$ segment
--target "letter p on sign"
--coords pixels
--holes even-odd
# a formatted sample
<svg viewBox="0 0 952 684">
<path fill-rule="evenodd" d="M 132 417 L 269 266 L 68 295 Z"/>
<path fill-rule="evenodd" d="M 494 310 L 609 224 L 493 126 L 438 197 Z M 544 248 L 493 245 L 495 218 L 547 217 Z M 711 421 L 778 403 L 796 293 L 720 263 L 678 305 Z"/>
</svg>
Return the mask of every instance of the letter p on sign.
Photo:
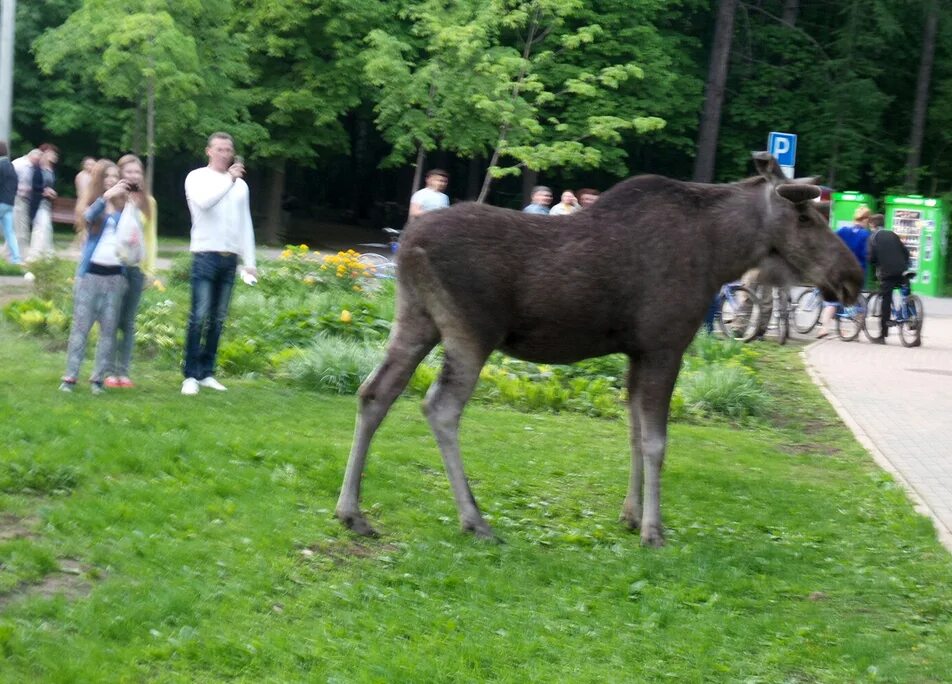
<svg viewBox="0 0 952 684">
<path fill-rule="evenodd" d="M 792 177 L 795 164 L 797 139 L 797 135 L 792 133 L 770 132 L 768 139 L 768 150 L 776 159 L 788 177 Z"/>
</svg>

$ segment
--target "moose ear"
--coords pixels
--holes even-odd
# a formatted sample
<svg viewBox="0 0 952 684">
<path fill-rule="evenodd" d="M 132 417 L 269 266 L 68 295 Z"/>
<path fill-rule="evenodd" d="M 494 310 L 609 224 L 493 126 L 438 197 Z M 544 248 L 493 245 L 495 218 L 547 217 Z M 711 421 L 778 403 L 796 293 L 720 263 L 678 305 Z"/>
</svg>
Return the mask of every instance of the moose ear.
<svg viewBox="0 0 952 684">
<path fill-rule="evenodd" d="M 767 151 L 752 152 L 752 154 L 757 172 L 769 182 L 775 185 L 779 182 L 785 182 L 788 180 L 784 175 L 776 159 Z"/>
<path fill-rule="evenodd" d="M 776 191 L 780 196 L 796 204 L 812 200 L 820 196 L 821 190 L 817 185 L 805 185 L 790 183 L 785 183 L 777 186 Z"/>
</svg>

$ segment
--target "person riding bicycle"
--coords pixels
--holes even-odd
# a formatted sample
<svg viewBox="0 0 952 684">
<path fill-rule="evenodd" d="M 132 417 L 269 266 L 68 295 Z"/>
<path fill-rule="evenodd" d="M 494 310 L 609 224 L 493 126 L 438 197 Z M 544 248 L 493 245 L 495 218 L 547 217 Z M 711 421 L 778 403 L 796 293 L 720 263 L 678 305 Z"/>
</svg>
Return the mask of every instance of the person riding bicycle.
<svg viewBox="0 0 952 684">
<path fill-rule="evenodd" d="M 895 232 L 883 230 L 884 218 L 882 214 L 877 214 L 870 217 L 870 226 L 872 233 L 869 243 L 869 263 L 874 270 L 880 283 L 881 307 L 881 336 L 872 340 L 875 344 L 884 344 L 890 322 L 892 298 L 892 292 L 903 284 L 903 275 L 909 265 L 910 251 Z"/>
<path fill-rule="evenodd" d="M 865 273 L 867 264 L 868 244 L 870 233 L 868 228 L 871 212 L 865 204 L 856 209 L 853 216 L 854 225 L 844 226 L 836 231 L 837 236 L 840 237 L 856 258 L 861 268 Z M 837 306 L 836 302 L 826 301 L 824 305 L 824 309 L 821 315 L 820 327 L 817 335 L 818 339 L 827 336 L 830 331 Z"/>
</svg>

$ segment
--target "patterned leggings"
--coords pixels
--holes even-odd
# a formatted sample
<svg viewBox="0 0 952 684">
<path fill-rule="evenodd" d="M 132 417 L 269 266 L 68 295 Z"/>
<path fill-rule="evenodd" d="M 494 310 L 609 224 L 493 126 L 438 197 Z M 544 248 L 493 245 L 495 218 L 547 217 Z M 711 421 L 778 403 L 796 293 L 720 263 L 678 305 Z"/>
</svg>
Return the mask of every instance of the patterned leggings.
<svg viewBox="0 0 952 684">
<path fill-rule="evenodd" d="M 94 382 L 101 383 L 110 366 L 114 352 L 116 340 L 116 330 L 119 314 L 119 306 L 126 283 L 123 275 L 97 275 L 88 273 L 80 277 L 75 287 L 73 318 L 68 343 L 66 377 L 74 379 L 78 377 L 80 367 L 84 358 L 88 336 L 93 324 L 98 321 L 100 328 L 93 373 L 90 379 Z"/>
</svg>

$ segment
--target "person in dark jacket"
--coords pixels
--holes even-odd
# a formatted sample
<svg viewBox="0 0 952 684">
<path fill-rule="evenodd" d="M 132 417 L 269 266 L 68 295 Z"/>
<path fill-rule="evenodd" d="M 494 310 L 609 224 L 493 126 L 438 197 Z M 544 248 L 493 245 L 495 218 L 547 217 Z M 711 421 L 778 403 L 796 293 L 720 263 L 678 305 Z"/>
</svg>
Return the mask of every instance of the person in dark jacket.
<svg viewBox="0 0 952 684">
<path fill-rule="evenodd" d="M 884 218 L 882 214 L 877 214 L 870 217 L 870 226 L 872 233 L 869 243 L 869 262 L 880 282 L 881 308 L 881 336 L 872 340 L 876 344 L 885 344 L 891 317 L 892 292 L 901 285 L 904 273 L 909 266 L 910 253 L 907 247 L 895 232 L 883 230 Z"/>
<path fill-rule="evenodd" d="M 10 256 L 10 261 L 15 264 L 21 263 L 17 240 L 14 228 L 13 213 L 18 181 L 17 174 L 8 156 L 9 150 L 6 142 L 0 140 L 0 226 L 2 230 L 5 243 Z"/>
</svg>

